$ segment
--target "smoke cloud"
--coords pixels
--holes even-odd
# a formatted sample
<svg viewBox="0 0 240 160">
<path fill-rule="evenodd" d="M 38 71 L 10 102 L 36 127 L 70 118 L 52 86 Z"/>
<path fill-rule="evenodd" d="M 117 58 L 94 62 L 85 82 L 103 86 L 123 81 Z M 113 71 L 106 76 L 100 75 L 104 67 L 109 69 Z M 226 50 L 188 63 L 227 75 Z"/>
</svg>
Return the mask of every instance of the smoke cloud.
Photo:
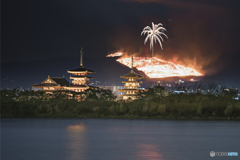
<svg viewBox="0 0 240 160">
<path fill-rule="evenodd" d="M 168 35 L 169 39 L 164 38 L 163 47 L 163 52 L 158 44 L 154 44 L 154 48 L 155 56 L 176 63 L 195 68 L 197 70 L 206 75 L 210 75 L 215 74 L 222 70 L 230 64 L 234 56 L 238 50 L 236 49 L 238 38 L 236 34 L 239 32 L 235 20 L 237 18 L 233 11 L 221 4 L 215 5 L 211 4 L 206 1 L 193 2 L 189 0 L 182 1 L 170 0 L 166 1 L 160 0 L 122 0 L 122 2 L 130 3 L 135 3 L 142 7 L 142 14 L 139 14 L 139 24 L 128 26 L 122 26 L 116 29 L 115 34 L 112 36 L 111 43 L 116 50 L 120 49 L 126 53 L 134 52 L 140 54 L 140 56 L 151 56 L 151 51 L 149 48 L 149 41 L 145 46 L 143 43 L 146 36 L 140 36 L 142 29 L 146 26 L 151 26 L 151 22 L 158 23 L 162 23 L 167 30 L 166 34 Z M 159 8 L 166 8 L 161 14 L 157 15 L 153 13 L 145 13 L 150 9 L 149 5 L 158 5 Z"/>
</svg>

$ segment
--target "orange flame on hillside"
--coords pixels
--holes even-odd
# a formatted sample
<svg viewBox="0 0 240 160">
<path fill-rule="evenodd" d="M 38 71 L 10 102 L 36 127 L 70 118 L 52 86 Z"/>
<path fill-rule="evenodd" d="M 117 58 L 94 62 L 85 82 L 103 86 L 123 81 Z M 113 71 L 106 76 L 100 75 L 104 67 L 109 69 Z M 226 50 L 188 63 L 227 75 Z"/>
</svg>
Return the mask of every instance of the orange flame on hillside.
<svg viewBox="0 0 240 160">
<path fill-rule="evenodd" d="M 184 65 L 175 64 L 171 62 L 166 61 L 155 57 L 133 57 L 133 66 L 137 68 L 139 71 L 143 71 L 148 77 L 153 78 L 175 77 L 178 76 L 202 76 L 202 74 L 198 72 L 193 68 L 182 66 Z M 121 58 L 117 59 L 118 62 L 127 66 L 130 68 L 131 68 L 131 57 L 127 58 Z M 113 54 L 111 54 L 106 57 L 114 57 Z"/>
<path fill-rule="evenodd" d="M 117 53 L 110 54 L 105 57 L 119 57 L 123 55 L 123 53 L 121 52 L 115 52 Z"/>
</svg>

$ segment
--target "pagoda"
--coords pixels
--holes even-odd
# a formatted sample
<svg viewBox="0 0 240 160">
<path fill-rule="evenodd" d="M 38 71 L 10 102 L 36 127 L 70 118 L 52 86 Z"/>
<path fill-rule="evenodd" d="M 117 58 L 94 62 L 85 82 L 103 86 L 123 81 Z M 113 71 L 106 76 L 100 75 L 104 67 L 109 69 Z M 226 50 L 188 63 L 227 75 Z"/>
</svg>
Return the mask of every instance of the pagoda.
<svg viewBox="0 0 240 160">
<path fill-rule="evenodd" d="M 83 48 L 81 48 L 80 55 L 81 53 L 80 64 L 80 68 L 70 70 L 66 71 L 71 74 L 70 79 L 72 79 L 72 82 L 73 84 L 69 86 L 65 87 L 68 91 L 69 90 L 77 92 L 83 92 L 88 89 L 89 89 L 88 83 L 89 85 L 90 81 L 88 80 L 93 78 L 86 75 L 88 75 L 94 73 L 95 73 L 95 71 L 87 69 L 83 67 L 83 58 L 82 56 L 83 52 Z"/>
<path fill-rule="evenodd" d="M 138 95 L 137 94 L 139 91 L 140 83 L 142 83 L 142 81 L 136 81 L 145 77 L 142 77 L 144 76 L 138 74 L 133 71 L 133 55 L 132 58 L 132 67 L 130 73 L 129 73 L 125 75 L 124 75 L 120 77 L 126 79 L 129 81 L 122 81 L 122 83 L 125 83 L 124 87 L 126 88 L 118 90 L 116 91 L 124 92 L 125 94 L 120 96 L 123 96 L 123 100 L 130 100 L 128 99 L 133 100 L 138 99 Z"/>
</svg>

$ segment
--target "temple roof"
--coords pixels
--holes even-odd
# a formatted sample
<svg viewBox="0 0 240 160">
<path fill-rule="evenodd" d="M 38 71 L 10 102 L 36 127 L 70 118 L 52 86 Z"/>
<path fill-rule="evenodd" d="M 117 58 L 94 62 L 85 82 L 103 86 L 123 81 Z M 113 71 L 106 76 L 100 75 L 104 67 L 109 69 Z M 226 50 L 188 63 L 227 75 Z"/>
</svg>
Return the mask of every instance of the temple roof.
<svg viewBox="0 0 240 160">
<path fill-rule="evenodd" d="M 34 87 L 42 87 L 40 86 L 45 87 L 59 86 L 59 84 L 47 83 L 41 83 L 39 84 L 35 84 L 31 86 Z"/>
<path fill-rule="evenodd" d="M 56 83 L 61 85 L 62 86 L 68 86 L 72 84 L 70 83 L 63 77 L 52 77 L 50 78 L 56 82 Z"/>
<path fill-rule="evenodd" d="M 126 78 L 124 79 L 133 78 L 140 79 L 145 78 L 143 76 L 136 73 L 132 70 L 131 71 L 131 72 L 125 75 L 121 76 L 121 78 Z"/>
<path fill-rule="evenodd" d="M 52 77 L 48 76 L 48 78 L 41 83 L 37 84 L 33 84 L 32 87 L 49 87 L 54 86 L 52 87 L 57 86 L 68 86 L 72 84 L 70 83 L 63 77 Z"/>
<path fill-rule="evenodd" d="M 85 67 L 80 67 L 80 68 L 69 70 L 67 71 L 70 72 L 88 72 L 95 73 L 95 71 L 89 69 L 83 68 Z"/>
</svg>

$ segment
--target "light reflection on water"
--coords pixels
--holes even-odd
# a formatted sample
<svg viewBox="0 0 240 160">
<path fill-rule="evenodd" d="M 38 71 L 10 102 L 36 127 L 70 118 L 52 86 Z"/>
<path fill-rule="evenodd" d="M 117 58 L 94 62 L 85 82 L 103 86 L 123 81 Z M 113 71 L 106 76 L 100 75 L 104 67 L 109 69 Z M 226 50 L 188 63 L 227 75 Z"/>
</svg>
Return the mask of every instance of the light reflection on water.
<svg viewBox="0 0 240 160">
<path fill-rule="evenodd" d="M 69 154 L 68 158 L 71 159 L 79 159 L 81 157 L 83 159 L 85 155 L 84 154 L 86 147 L 86 141 L 85 143 L 86 138 L 85 133 L 86 135 L 86 127 L 83 123 L 79 123 L 81 124 L 69 125 L 67 127 L 67 141 L 68 139 L 67 147 L 70 154 Z"/>
<path fill-rule="evenodd" d="M 157 160 L 172 160 L 201 159 L 211 159 L 209 155 L 210 151 L 220 152 L 231 151 L 240 153 L 239 147 L 240 141 L 240 123 L 231 121 L 181 121 L 159 120 L 137 120 L 99 119 L 2 119 L 1 124 L 1 160 L 80 160 Z"/>
<path fill-rule="evenodd" d="M 155 146 L 157 145 L 145 144 L 139 144 L 138 147 L 139 153 L 137 154 L 139 157 L 139 159 L 150 160 L 163 160 L 162 155 L 161 156 L 159 149 Z"/>
</svg>

